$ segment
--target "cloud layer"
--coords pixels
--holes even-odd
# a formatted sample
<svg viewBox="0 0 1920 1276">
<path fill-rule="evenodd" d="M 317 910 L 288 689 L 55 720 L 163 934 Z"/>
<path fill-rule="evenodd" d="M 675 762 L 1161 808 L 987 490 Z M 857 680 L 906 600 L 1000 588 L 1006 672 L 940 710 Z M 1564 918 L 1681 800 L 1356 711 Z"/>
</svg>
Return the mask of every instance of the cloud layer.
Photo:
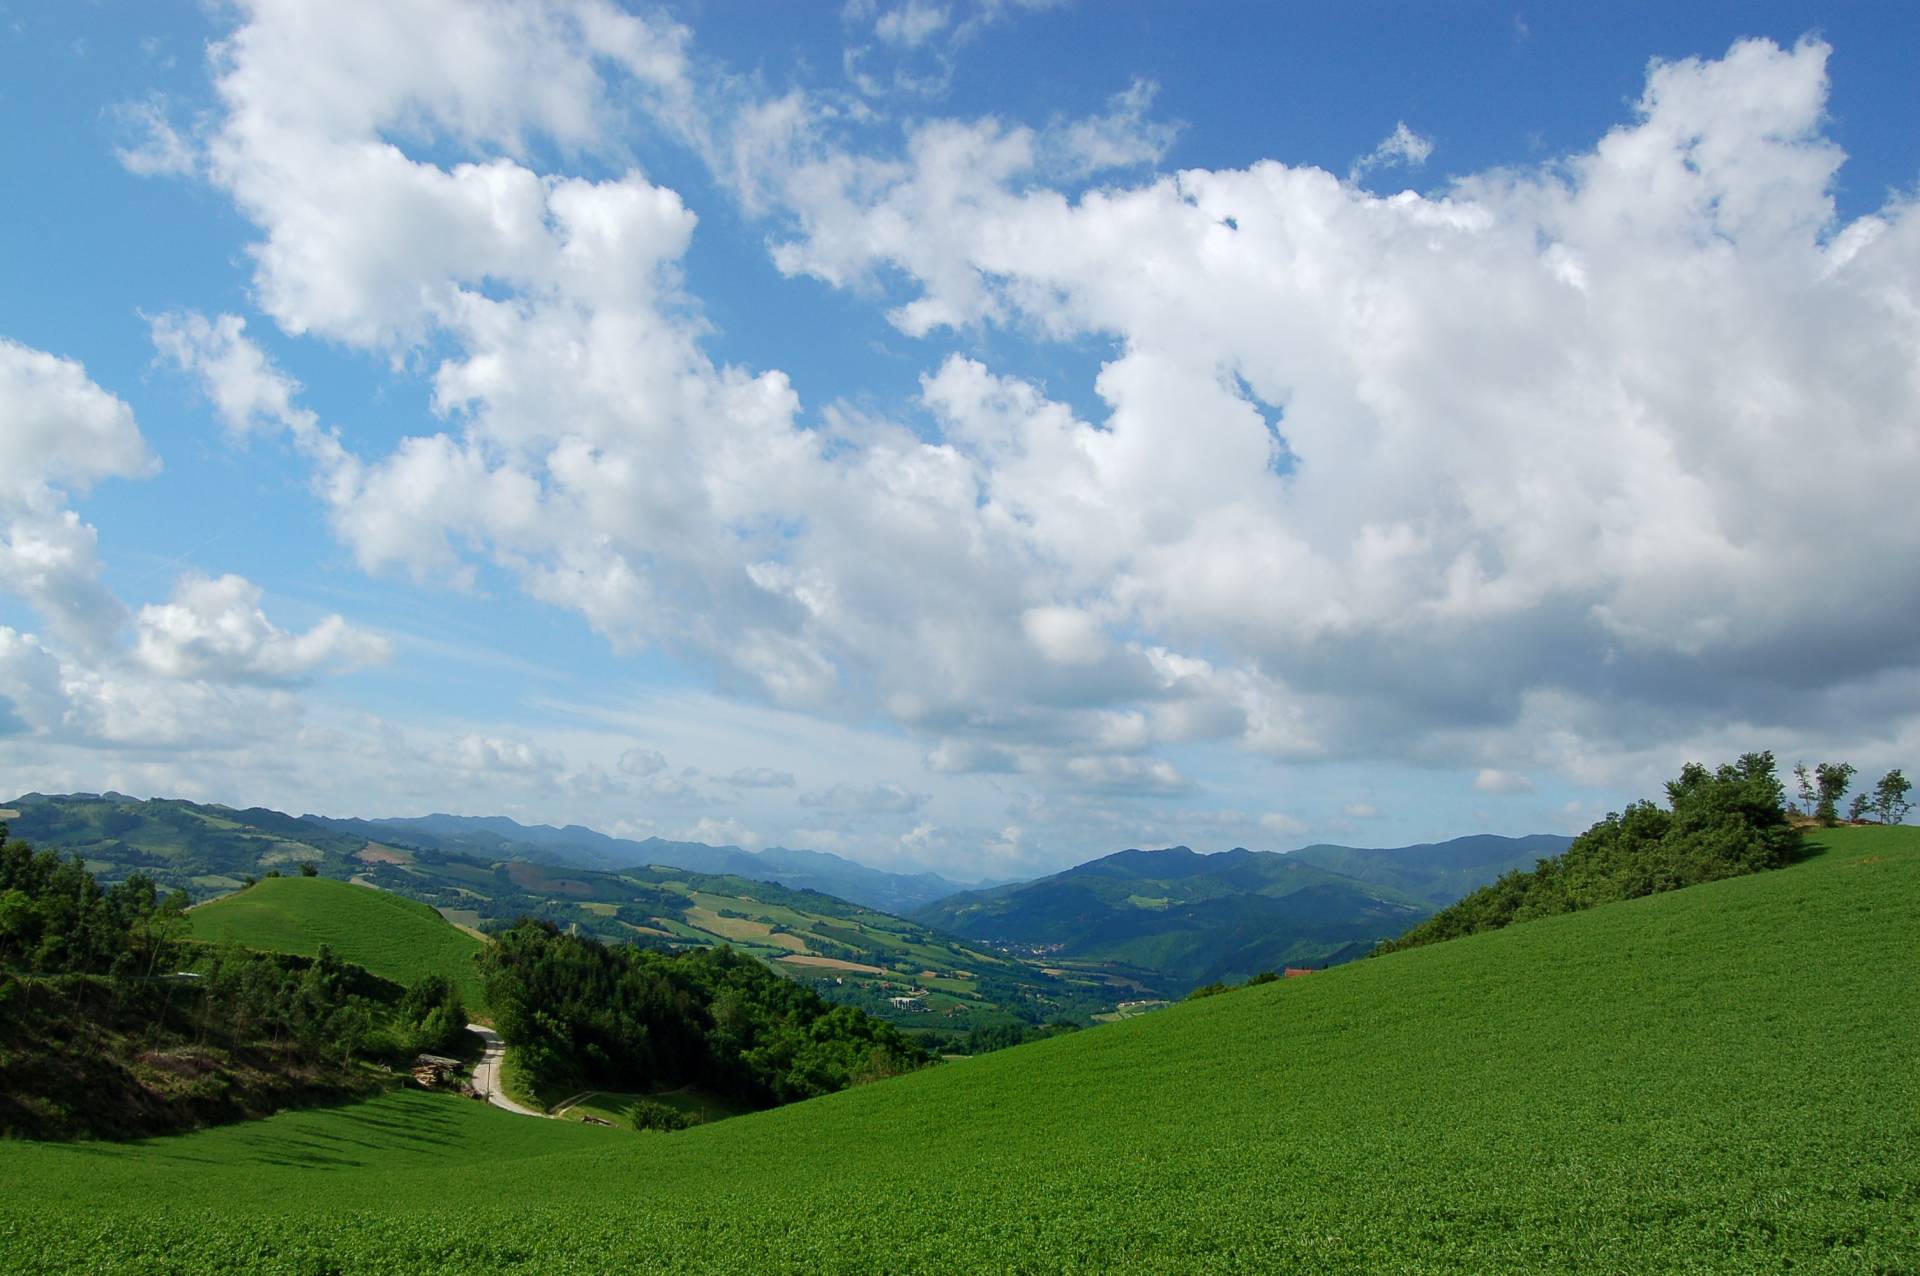
<svg viewBox="0 0 1920 1276">
<path fill-rule="evenodd" d="M 1083 119 L 920 118 L 889 133 L 876 111 L 797 91 L 776 97 L 699 59 L 688 31 L 596 0 L 479 6 L 247 4 L 211 61 L 219 105 L 186 140 L 152 106 L 135 113 L 156 142 L 125 162 L 209 181 L 254 228 L 246 262 L 259 325 L 358 352 L 430 387 L 432 415 L 396 442 L 319 418 L 239 316 L 166 311 L 152 321 L 156 349 L 199 381 L 229 433 L 278 435 L 309 463 L 316 500 L 362 570 L 459 590 L 489 574 L 582 619 L 619 652 L 664 651 L 732 698 L 904 736 L 930 775 L 1017 785 L 1006 815 L 978 813 L 979 843 L 1013 858 L 1035 825 L 1096 829 L 1110 801 L 1189 802 L 1208 790 L 1184 758 L 1209 747 L 1285 764 L 1372 760 L 1457 770 L 1462 788 L 1513 798 L 1545 774 L 1608 783 L 1706 739 L 1824 739 L 1867 699 L 1895 737 L 1920 723 L 1920 521 L 1897 517 L 1920 482 L 1920 216 L 1907 196 L 1843 223 L 1831 197 L 1844 157 L 1826 133 L 1827 47 L 1742 41 L 1717 58 L 1653 63 L 1632 115 L 1581 152 L 1381 196 L 1368 177 L 1425 162 L 1436 146 L 1403 123 L 1345 176 L 1250 155 L 1245 168 L 1161 170 L 1178 136 L 1138 82 Z M 110 651 L 128 611 L 98 588 L 93 539 L 62 493 L 152 469 L 128 410 L 63 361 L 0 343 L 0 403 L 79 432 L 0 488 L 0 579 L 47 617 L 45 639 L 3 631 L 15 720 L 42 719 L 76 681 L 61 649 Z M 707 211 L 647 174 L 640 138 L 695 158 L 766 239 L 776 269 L 876 303 L 922 363 L 917 400 L 894 411 L 853 406 L 860 389 L 722 361 L 681 269 Z M 139 611 L 125 669 L 214 695 L 269 694 L 388 653 L 337 616 L 297 634 L 268 622 L 248 581 L 214 576 Z M 849 82 L 870 100 L 930 91 L 954 51 L 1009 8 L 849 4 Z M 825 838 L 891 819 L 907 855 L 943 853 L 916 776 L 808 778 L 743 757 L 721 784 L 790 798 Z M 697 805 L 698 792 L 646 746 L 587 761 L 479 731 L 424 749 L 452 767 Z M 1088 385 L 1031 379 L 995 362 L 983 333 L 1104 359 Z M 1234 826 L 1278 836 L 1302 827 L 1292 813 L 1250 812 Z"/>
</svg>

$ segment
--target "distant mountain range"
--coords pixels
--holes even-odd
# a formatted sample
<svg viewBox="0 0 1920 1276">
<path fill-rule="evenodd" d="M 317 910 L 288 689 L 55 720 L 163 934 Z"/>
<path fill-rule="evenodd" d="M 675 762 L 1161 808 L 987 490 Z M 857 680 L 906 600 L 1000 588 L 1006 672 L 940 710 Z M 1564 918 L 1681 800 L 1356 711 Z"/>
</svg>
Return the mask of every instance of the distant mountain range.
<svg viewBox="0 0 1920 1276">
<path fill-rule="evenodd" d="M 1234 981 L 1287 966 L 1318 966 L 1358 956 L 1502 873 L 1562 852 L 1572 839 L 1549 834 L 1516 838 L 1483 835 L 1389 850 L 1317 845 L 1286 854 L 1240 849 L 1204 855 L 1185 847 L 1122 851 L 1036 881 L 961 893 L 921 909 L 912 919 L 947 933 L 1084 970 L 1105 966 L 1172 993 L 1216 980 Z"/>
<path fill-rule="evenodd" d="M 663 874 L 724 876 L 741 884 L 723 889 L 775 920 L 789 903 L 769 890 L 819 893 L 801 912 L 833 917 L 856 904 L 1001 953 L 1031 974 L 991 994 L 995 1004 L 1014 1004 L 1051 980 L 1045 999 L 1057 1004 L 1102 988 L 1115 1000 L 1176 996 L 1212 980 L 1238 980 L 1287 965 L 1324 965 L 1360 955 L 1502 873 L 1564 851 L 1569 838 L 1477 836 L 1392 850 L 1319 845 L 1284 854 L 1240 849 L 1208 855 L 1185 848 L 1121 851 L 1036 881 L 970 888 L 935 874 L 893 874 L 823 852 L 616 838 L 581 826 L 526 826 L 505 817 L 431 816 L 373 820 L 343 819 L 106 794 L 28 795 L 11 801 L 13 834 L 39 845 L 78 853 L 107 882 L 138 870 L 202 899 L 237 889 L 245 878 L 311 861 L 326 875 L 369 881 L 456 910 L 477 909 L 475 923 L 528 911 L 614 938 L 662 930 L 697 943 L 728 936 L 734 904 L 702 904 L 721 918 L 681 936 L 682 913 L 667 908 L 674 926 L 657 926 Z M 620 903 L 629 896 L 653 899 L 656 912 L 625 919 Z M 837 943 L 859 950 L 852 934 L 817 933 L 809 952 Z M 967 959 L 932 960 L 928 969 L 967 969 Z M 714 888 L 684 880 L 676 890 L 712 893 Z"/>
<path fill-rule="evenodd" d="M 798 890 L 815 890 L 889 913 L 903 914 L 964 889 L 977 888 L 985 884 L 956 882 L 933 873 L 903 874 L 876 869 L 828 852 L 774 847 L 755 853 L 733 845 L 716 846 L 651 837 L 640 841 L 615 837 L 581 826 L 523 825 L 509 818 L 446 815 L 379 819 L 338 819 L 309 814 L 300 818 L 331 831 L 436 850 L 547 862 L 604 870 L 653 865 L 771 882 Z"/>
<path fill-rule="evenodd" d="M 39 848 L 82 855 L 89 869 L 108 883 L 144 872 L 166 888 L 181 887 L 202 901 L 243 888 L 249 878 L 288 876 L 309 865 L 322 877 L 375 887 L 436 907 L 447 921 L 482 932 L 527 916 L 612 942 L 633 942 L 672 949 L 725 944 L 809 985 L 831 1000 L 856 1005 L 913 1030 L 963 1034 L 1016 1019 L 1083 1021 L 1138 993 L 1133 980 L 1099 972 L 1043 971 L 1036 963 L 962 943 L 923 925 L 807 887 L 769 882 L 764 860 L 733 848 L 619 841 L 586 830 L 526 829 L 509 820 L 467 820 L 456 816 L 394 823 L 295 817 L 263 808 L 241 809 L 169 799 L 135 800 L 122 794 L 48 796 L 29 793 L 12 804 L 9 832 Z M 894 877 L 825 855 L 797 861 L 851 876 Z M 659 864 L 662 846 L 688 859 L 701 858 L 707 869 L 752 869 L 752 876 Z M 593 867 L 579 862 L 595 854 L 620 854 L 621 867 Z"/>
<path fill-rule="evenodd" d="M 238 887 L 237 876 L 312 856 L 296 853 L 299 846 L 356 850 L 364 841 L 388 842 L 425 850 L 607 871 L 651 865 L 772 882 L 796 890 L 814 890 L 888 913 L 904 914 L 959 891 L 994 884 L 958 882 L 931 873 L 903 874 L 876 869 L 830 853 L 774 847 L 757 853 L 740 848 L 650 838 L 640 841 L 613 837 L 582 826 L 523 825 L 509 818 L 444 815 L 369 820 L 307 815 L 297 817 L 260 807 L 241 811 L 169 799 L 142 800 L 110 793 L 61 795 L 26 794 L 9 804 L 19 810 L 10 823 L 21 838 L 83 852 L 101 874 L 112 880 L 138 868 L 199 898 Z M 203 814 L 226 811 L 238 820 L 204 819 Z"/>
</svg>

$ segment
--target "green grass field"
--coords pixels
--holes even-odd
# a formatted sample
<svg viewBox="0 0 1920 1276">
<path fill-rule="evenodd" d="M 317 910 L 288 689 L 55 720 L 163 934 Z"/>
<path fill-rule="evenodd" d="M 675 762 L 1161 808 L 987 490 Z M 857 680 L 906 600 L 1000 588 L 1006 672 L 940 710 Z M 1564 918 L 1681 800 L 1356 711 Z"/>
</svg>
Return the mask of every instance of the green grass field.
<svg viewBox="0 0 1920 1276">
<path fill-rule="evenodd" d="M 1827 834 L 1827 853 L 1792 868 L 1527 924 L 1211 998 L 780 1109 L 672 1134 L 632 1134 L 514 1117 L 453 1099 L 415 1095 L 128 1146 L 0 1144 L 0 1269 L 28 1272 L 896 1271 L 1913 1272 L 1920 1262 L 1920 829 Z"/>
<path fill-rule="evenodd" d="M 576 1121 L 592 1116 L 609 1121 L 621 1129 L 631 1129 L 634 1106 L 643 1099 L 681 1111 L 704 1123 L 731 1118 L 742 1110 L 717 1096 L 690 1086 L 646 1096 L 619 1092 L 594 1091 L 585 1099 L 567 1108 L 562 1118 Z"/>
<path fill-rule="evenodd" d="M 188 913 L 193 937 L 210 942 L 231 941 L 250 948 L 313 956 L 324 942 L 340 957 L 385 978 L 409 986 L 427 973 L 438 973 L 456 981 L 469 1010 L 484 1010 L 484 994 L 473 960 L 484 944 L 443 919 L 433 908 L 394 894 L 325 878 L 294 876 L 262 879 L 252 887 L 196 907 Z"/>
</svg>

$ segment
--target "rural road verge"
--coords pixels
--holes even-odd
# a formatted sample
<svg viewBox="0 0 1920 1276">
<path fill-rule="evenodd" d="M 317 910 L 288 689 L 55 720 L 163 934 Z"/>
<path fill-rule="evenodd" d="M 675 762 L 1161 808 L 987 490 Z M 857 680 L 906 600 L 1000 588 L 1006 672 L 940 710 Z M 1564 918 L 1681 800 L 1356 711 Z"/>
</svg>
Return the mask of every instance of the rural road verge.
<svg viewBox="0 0 1920 1276">
<path fill-rule="evenodd" d="M 547 1114 L 525 1107 L 505 1095 L 501 1082 L 500 1068 L 504 1055 L 504 1044 L 496 1032 L 481 1025 L 469 1023 L 466 1030 L 479 1036 L 484 1044 L 484 1055 L 474 1069 L 473 1086 L 492 1105 L 517 1114 L 542 1117 Z"/>
</svg>

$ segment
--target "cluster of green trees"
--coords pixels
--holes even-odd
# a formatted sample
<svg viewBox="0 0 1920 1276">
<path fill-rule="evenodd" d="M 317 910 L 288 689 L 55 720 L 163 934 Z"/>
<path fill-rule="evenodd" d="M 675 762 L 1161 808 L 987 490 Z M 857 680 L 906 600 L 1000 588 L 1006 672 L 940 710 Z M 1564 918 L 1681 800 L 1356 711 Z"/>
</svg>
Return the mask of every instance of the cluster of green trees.
<svg viewBox="0 0 1920 1276">
<path fill-rule="evenodd" d="M 344 1064 L 363 1058 L 403 1059 L 419 1052 L 456 1053 L 472 1045 L 459 993 L 450 980 L 432 974 L 408 990 L 339 959 L 324 944 L 312 959 L 187 941 L 184 891 L 163 895 L 142 873 L 104 890 L 79 858 L 35 849 L 0 828 L 0 980 L 64 980 L 64 1004 L 75 1014 L 98 1012 L 114 1016 L 147 1000 L 134 985 L 160 986 L 153 1031 L 232 1048 L 291 1048 L 305 1058 Z M 70 982 L 76 977 L 89 977 L 98 988 Z"/>
<path fill-rule="evenodd" d="M 530 1082 L 537 1087 L 583 1085 L 642 1092 L 694 1083 L 746 1106 L 765 1107 L 822 1094 L 920 1067 L 929 1057 L 896 1029 L 851 1007 L 831 1005 L 809 989 L 782 977 L 757 960 L 724 948 L 667 953 L 567 934 L 548 922 L 525 919 L 500 934 L 481 960 L 488 998 L 498 1029 Z"/>
<path fill-rule="evenodd" d="M 1186 1000 L 1201 999 L 1234 990 L 1236 986 L 1222 981 L 1215 981 L 1196 988 L 1187 994 Z M 1267 970 L 1258 973 L 1248 979 L 1242 987 L 1253 987 L 1278 981 L 1281 977 L 1276 971 Z"/>
<path fill-rule="evenodd" d="M 956 1053 L 976 1055 L 1078 1031 L 1082 1025 L 1068 1020 L 1058 1020 L 1042 1025 L 1033 1024 L 1007 1019 L 976 1024 L 965 1034 L 940 1043 L 942 1049 Z M 936 1036 L 922 1039 L 932 1041 L 940 1039 Z"/>
<path fill-rule="evenodd" d="M 402 990 L 339 958 L 324 944 L 315 958 L 255 952 L 231 945 L 203 947 L 192 955 L 192 977 L 179 994 L 196 1022 L 196 1040 L 216 1039 L 227 1045 L 260 1045 L 293 1049 L 300 1057 L 344 1065 L 363 1058 L 396 1056 L 405 1048 L 390 1009 Z"/>
<path fill-rule="evenodd" d="M 69 859 L 54 852 L 35 852 L 28 843 L 8 838 L 6 825 L 0 823 L 0 969 L 29 973 L 78 973 L 151 976 L 174 960 L 184 929 L 185 893 L 177 891 L 162 897 L 151 879 L 139 873 L 104 891 L 78 858 Z"/>
<path fill-rule="evenodd" d="M 1376 954 L 1424 945 L 1535 918 L 1786 865 L 1797 855 L 1798 835 L 1788 822 L 1783 790 L 1771 752 L 1758 752 L 1712 770 L 1692 762 L 1666 787 L 1668 808 L 1643 800 L 1608 816 L 1579 836 L 1561 856 L 1540 860 L 1534 869 L 1512 871 L 1375 949 Z"/>
<path fill-rule="evenodd" d="M 1851 786 L 1857 769 L 1850 763 L 1819 763 L 1810 771 L 1802 762 L 1794 768 L 1800 813 L 1826 826 L 1832 826 L 1839 822 L 1839 804 Z M 1857 791 L 1848 809 L 1847 818 L 1850 822 L 1902 823 L 1913 807 L 1908 797 L 1913 786 L 1898 767 L 1882 777 L 1873 789 Z"/>
</svg>

